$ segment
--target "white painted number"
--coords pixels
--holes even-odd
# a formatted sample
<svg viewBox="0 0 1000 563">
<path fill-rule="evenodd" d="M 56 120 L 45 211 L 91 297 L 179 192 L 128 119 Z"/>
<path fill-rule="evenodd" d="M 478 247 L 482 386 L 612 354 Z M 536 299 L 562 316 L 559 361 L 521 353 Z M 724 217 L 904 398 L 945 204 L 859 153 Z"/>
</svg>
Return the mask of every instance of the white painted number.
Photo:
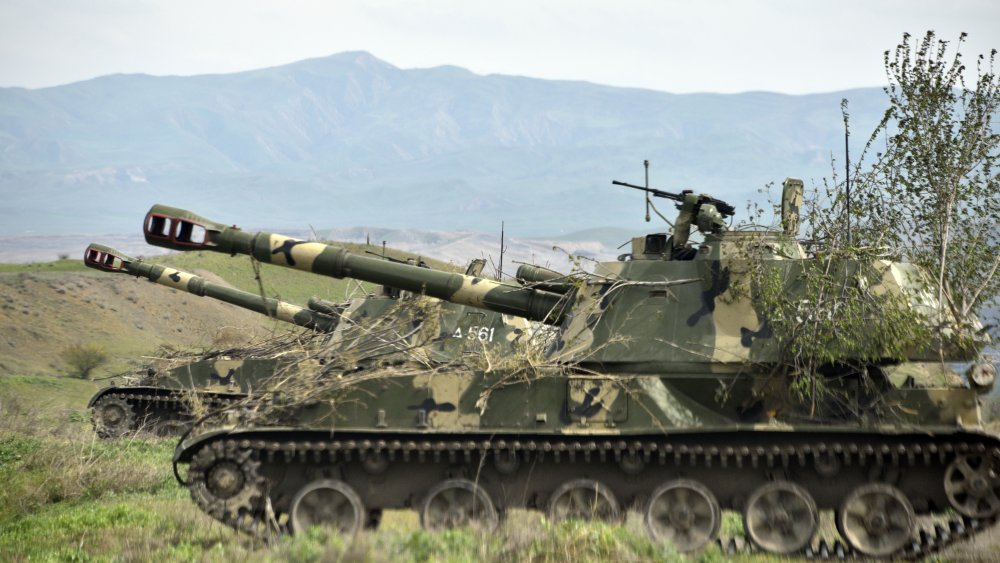
<svg viewBox="0 0 1000 563">
<path fill-rule="evenodd" d="M 483 326 L 473 326 L 468 328 L 464 335 L 461 328 L 457 328 L 452 335 L 453 338 L 465 338 L 469 340 L 477 340 L 485 342 L 493 342 L 495 329 L 496 328 Z"/>
</svg>

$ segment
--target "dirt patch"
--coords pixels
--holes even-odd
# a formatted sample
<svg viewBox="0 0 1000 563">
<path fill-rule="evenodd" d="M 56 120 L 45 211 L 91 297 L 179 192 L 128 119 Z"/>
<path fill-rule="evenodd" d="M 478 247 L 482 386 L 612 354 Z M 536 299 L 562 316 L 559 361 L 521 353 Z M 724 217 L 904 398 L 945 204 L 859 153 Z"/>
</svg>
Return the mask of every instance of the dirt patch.
<svg viewBox="0 0 1000 563">
<path fill-rule="evenodd" d="M 58 353 L 72 344 L 94 343 L 106 349 L 113 359 L 94 373 L 96 377 L 122 371 L 144 354 L 149 354 L 162 345 L 186 349 L 207 349 L 212 347 L 217 336 L 224 335 L 228 345 L 237 340 L 249 341 L 274 329 L 284 330 L 284 325 L 279 325 L 255 313 L 213 300 L 165 288 L 142 279 L 91 272 L 22 272 L 0 274 L 0 374 L 61 374 L 66 372 Z M 225 283 L 216 276 L 203 272 L 216 283 Z"/>
</svg>

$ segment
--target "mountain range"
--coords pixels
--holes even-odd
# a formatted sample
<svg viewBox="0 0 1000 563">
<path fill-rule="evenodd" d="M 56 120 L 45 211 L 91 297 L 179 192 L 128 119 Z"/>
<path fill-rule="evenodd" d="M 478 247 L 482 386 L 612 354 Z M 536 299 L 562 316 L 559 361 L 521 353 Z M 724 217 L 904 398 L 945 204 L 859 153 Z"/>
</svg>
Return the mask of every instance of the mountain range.
<svg viewBox="0 0 1000 563">
<path fill-rule="evenodd" d="M 696 189 L 726 199 L 741 209 L 748 200 L 761 200 L 760 188 L 790 176 L 804 177 L 808 186 L 830 175 L 832 154 L 841 162 L 844 142 L 840 100 L 849 98 L 853 129 L 852 150 L 858 152 L 886 106 L 884 93 L 877 88 L 808 95 L 753 92 L 738 94 L 683 94 L 502 75 L 478 75 L 455 66 L 403 70 L 364 52 L 350 52 L 264 69 L 228 74 L 189 76 L 114 75 L 43 89 L 0 88 L 0 235 L 138 232 L 144 211 L 155 201 L 186 208 L 220 221 L 252 227 L 329 229 L 365 226 L 399 229 L 498 231 L 502 220 L 511 236 L 556 238 L 582 229 L 612 227 L 636 231 L 664 229 L 644 225 L 642 193 L 610 185 L 611 179 L 643 183 L 643 159 L 650 159 L 651 186 L 665 190 Z M 673 214 L 671 202 L 654 201 L 664 214 Z"/>
</svg>

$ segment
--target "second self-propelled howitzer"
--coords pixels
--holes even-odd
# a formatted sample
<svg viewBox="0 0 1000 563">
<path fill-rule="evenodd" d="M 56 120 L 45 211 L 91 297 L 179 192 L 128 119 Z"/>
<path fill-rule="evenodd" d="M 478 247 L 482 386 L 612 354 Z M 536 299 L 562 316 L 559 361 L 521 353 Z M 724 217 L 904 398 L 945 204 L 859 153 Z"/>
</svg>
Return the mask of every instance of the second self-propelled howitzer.
<svg viewBox="0 0 1000 563">
<path fill-rule="evenodd" d="M 718 199 L 686 193 L 672 231 L 634 238 L 629 252 L 564 281 L 540 271 L 524 271 L 525 286 L 376 261 L 330 246 L 269 233 L 247 233 L 172 207 L 154 206 L 145 219 L 146 241 L 157 246 L 250 255 L 261 261 L 333 276 L 366 280 L 490 310 L 522 315 L 559 327 L 543 358 L 529 357 L 497 367 L 411 372 L 342 382 L 322 401 L 266 402 L 244 423 L 194 434 L 177 446 L 174 462 L 189 465 L 185 484 L 200 507 L 220 520 L 245 530 L 275 525 L 295 532 L 322 523 L 351 534 L 386 508 L 415 508 L 425 528 L 441 528 L 475 522 L 492 527 L 506 508 L 543 509 L 551 519 L 596 518 L 619 521 L 630 506 L 643 512 L 649 533 L 685 551 L 700 549 L 718 535 L 723 510 L 740 511 L 749 542 L 774 554 L 838 551 L 872 557 L 921 556 L 993 522 L 1000 512 L 1000 441 L 982 430 L 978 397 L 992 385 L 993 369 L 980 363 L 969 383 L 930 378 L 945 373 L 941 362 L 969 361 L 980 344 L 940 330 L 937 338 L 903 347 L 885 337 L 882 310 L 861 311 L 867 340 L 896 347 L 888 354 L 847 347 L 835 348 L 831 360 L 808 367 L 787 363 L 783 330 L 791 323 L 833 322 L 810 311 L 808 276 L 826 276 L 867 303 L 897 305 L 911 322 L 952 321 L 922 284 L 916 267 L 886 260 L 826 262 L 824 256 L 807 254 L 786 225 L 786 230 L 730 231 Z M 834 513 L 841 545 L 815 539 L 822 511 Z M 949 517 L 958 514 L 940 529 L 919 530 L 917 516 Z M 787 181 L 792 201 L 801 182 Z M 691 229 L 698 228 L 704 240 L 692 243 Z M 810 394 L 809 381 L 824 394 Z"/>
<path fill-rule="evenodd" d="M 194 274 L 129 256 L 103 245 L 91 244 L 85 253 L 85 264 L 99 270 L 142 277 L 165 287 L 222 301 L 315 331 L 311 334 L 283 337 L 287 345 L 275 340 L 250 349 L 211 352 L 177 365 L 147 367 L 139 377 L 128 378 L 125 385 L 112 385 L 101 390 L 89 401 L 96 432 L 104 438 L 116 437 L 142 428 L 158 434 L 176 433 L 191 424 L 194 402 L 203 406 L 202 412 L 246 398 L 247 392 L 264 390 L 275 374 L 288 376 L 305 354 L 298 349 L 307 342 L 312 350 L 306 356 L 354 372 L 374 364 L 412 357 L 435 365 L 464 354 L 507 354 L 534 334 L 534 329 L 523 319 L 427 298 L 382 285 L 379 291 L 354 298 L 344 303 L 333 303 L 314 297 L 309 300 L 308 308 L 217 284 Z M 478 274 L 486 261 L 473 259 L 465 273 Z"/>
<path fill-rule="evenodd" d="M 280 360 L 272 358 L 209 354 L 210 358 L 187 362 L 165 369 L 148 366 L 142 375 L 124 385 L 111 385 L 100 390 L 88 402 L 95 430 L 102 438 L 112 438 L 144 428 L 158 435 L 176 434 L 192 423 L 191 402 L 196 401 L 211 408 L 240 399 L 252 389 L 259 389 L 280 367 Z M 202 277 L 174 268 L 131 257 L 112 248 L 92 243 L 85 251 L 84 263 L 89 267 L 108 272 L 144 277 L 154 283 L 196 295 L 212 298 L 322 333 L 334 332 L 346 304 L 336 304 L 313 298 L 308 309 L 293 304 L 213 283 Z"/>
</svg>

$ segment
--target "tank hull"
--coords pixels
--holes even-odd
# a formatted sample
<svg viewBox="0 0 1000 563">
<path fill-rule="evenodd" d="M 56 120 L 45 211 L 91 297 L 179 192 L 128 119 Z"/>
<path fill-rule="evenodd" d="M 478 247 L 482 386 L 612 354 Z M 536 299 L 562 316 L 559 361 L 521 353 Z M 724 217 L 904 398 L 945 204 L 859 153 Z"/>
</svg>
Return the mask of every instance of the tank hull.
<svg viewBox="0 0 1000 563">
<path fill-rule="evenodd" d="M 340 406 L 332 416 L 328 403 L 272 409 L 263 414 L 266 421 L 287 421 L 287 425 L 259 426 L 242 422 L 235 428 L 205 432 L 178 444 L 174 463 L 188 464 L 188 486 L 200 508 L 229 525 L 252 532 L 266 521 L 263 506 L 270 506 L 280 527 L 295 529 L 291 517 L 301 492 L 319 481 L 335 480 L 356 491 L 368 523 L 376 522 L 383 509 L 415 509 L 423 515 L 429 511 L 436 486 L 471 481 L 500 514 L 509 509 L 537 509 L 552 514 L 567 485 L 594 482 L 614 501 L 619 517 L 627 509 L 650 510 L 651 496 L 665 484 L 694 482 L 710 492 L 720 510 L 742 510 L 749 497 L 774 482 L 790 483 L 807 494 L 818 511 L 841 511 L 845 499 L 872 482 L 889 484 L 908 498 L 914 516 L 946 516 L 956 502 L 946 478 L 960 460 L 994 459 L 1000 449 L 998 439 L 980 430 L 974 392 L 966 390 L 921 388 L 893 390 L 885 399 L 895 407 L 866 419 L 792 423 L 792 413 L 776 418 L 764 413 L 749 417 L 736 403 L 719 405 L 709 390 L 734 383 L 731 378 L 661 377 L 642 375 L 543 377 L 498 386 L 496 375 L 447 372 L 349 383 L 329 392 Z M 252 461 L 252 473 L 243 482 L 255 483 L 238 504 L 213 494 L 213 467 L 237 457 Z M 909 542 L 893 554 L 920 555 L 945 545 L 942 541 L 926 543 Z M 993 514 L 956 521 L 952 528 L 981 527 L 993 522 Z M 928 403 L 935 405 L 933 418 L 926 416 Z"/>
</svg>

